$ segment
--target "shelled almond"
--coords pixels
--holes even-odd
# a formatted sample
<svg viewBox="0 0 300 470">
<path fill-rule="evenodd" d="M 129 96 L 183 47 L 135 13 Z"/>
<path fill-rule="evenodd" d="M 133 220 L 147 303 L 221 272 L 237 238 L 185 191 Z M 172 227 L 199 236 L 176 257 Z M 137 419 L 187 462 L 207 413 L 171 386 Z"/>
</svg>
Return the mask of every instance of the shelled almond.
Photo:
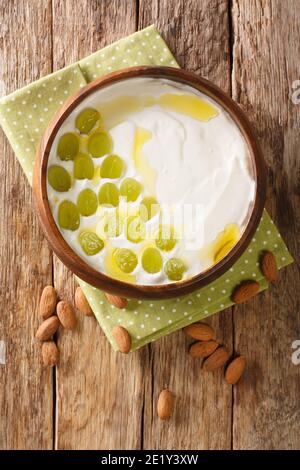
<svg viewBox="0 0 300 470">
<path fill-rule="evenodd" d="M 183 330 L 186 335 L 194 339 L 196 339 L 202 341 L 208 341 L 212 339 L 215 335 L 215 332 L 213 328 L 209 325 L 205 323 L 199 322 L 186 326 Z"/>
<path fill-rule="evenodd" d="M 131 348 L 131 343 L 132 343 L 130 334 L 129 333 L 124 327 L 118 325 L 113 328 L 112 333 L 121 353 L 127 354 L 130 352 Z"/>
<path fill-rule="evenodd" d="M 74 329 L 76 325 L 77 321 L 74 309 L 71 303 L 67 301 L 60 301 L 57 305 L 57 314 L 60 321 L 63 327 L 70 330 Z"/>
<path fill-rule="evenodd" d="M 60 356 L 58 348 L 54 341 L 46 341 L 42 343 L 42 357 L 44 366 L 48 366 L 52 367 L 58 364 L 59 360 L 59 356 Z"/>
<path fill-rule="evenodd" d="M 221 346 L 215 350 L 215 352 L 205 359 L 202 366 L 204 371 L 213 371 L 222 367 L 227 361 L 229 357 L 229 353 L 227 349 L 225 347 Z"/>
<path fill-rule="evenodd" d="M 71 303 L 63 300 L 57 303 L 57 293 L 53 286 L 48 285 L 43 289 L 39 304 L 39 309 L 40 315 L 45 319 L 36 332 L 36 338 L 42 342 L 41 352 L 42 354 L 42 359 L 45 366 L 53 366 L 57 364 L 59 360 L 59 351 L 55 342 L 51 339 L 58 329 L 60 325 L 67 329 L 74 329 L 77 322 L 74 309 Z M 55 308 L 57 314 L 55 314 Z"/>
<path fill-rule="evenodd" d="M 82 287 L 77 287 L 76 291 L 75 292 L 75 305 L 77 309 L 85 315 L 88 316 L 92 316 L 94 315 L 92 310 L 81 288 Z"/>
<path fill-rule="evenodd" d="M 169 419 L 171 416 L 173 412 L 174 406 L 174 398 L 173 394 L 169 390 L 165 389 L 160 392 L 157 403 L 157 414 L 160 419 L 165 420 Z"/>
<path fill-rule="evenodd" d="M 48 318 L 54 314 L 57 302 L 57 295 L 56 291 L 53 286 L 49 285 L 43 289 L 41 297 L 39 306 L 39 310 L 40 314 L 44 320 Z"/>
<path fill-rule="evenodd" d="M 268 251 L 265 251 L 262 255 L 260 261 L 260 267 L 263 274 L 268 281 L 274 283 L 278 280 L 278 269 L 276 260 L 275 256 L 272 252 Z"/>
<path fill-rule="evenodd" d="M 234 303 L 239 304 L 253 297 L 258 293 L 260 286 L 258 282 L 250 280 L 243 282 L 237 286 L 234 290 L 231 298 Z"/>
<path fill-rule="evenodd" d="M 239 356 L 232 360 L 230 364 L 228 366 L 225 373 L 225 379 L 227 383 L 233 385 L 237 383 L 241 377 L 245 369 L 246 365 L 246 360 L 244 356 Z"/>
<path fill-rule="evenodd" d="M 50 339 L 57 330 L 59 326 L 60 323 L 58 317 L 54 315 L 44 321 L 39 327 L 36 333 L 36 338 L 41 341 L 46 341 Z"/>
<path fill-rule="evenodd" d="M 226 347 L 222 346 L 215 340 L 211 340 L 207 341 L 198 341 L 190 345 L 189 354 L 194 358 L 203 358 L 202 369 L 205 371 L 214 371 L 224 366 L 228 360 L 230 355 Z M 225 376 L 226 383 L 234 385 L 238 382 L 244 371 L 246 364 L 246 360 L 244 356 L 239 356 L 230 362 L 226 369 Z M 199 325 L 198 323 L 189 326 L 189 332 L 191 326 Z M 188 328 L 187 326 L 184 330 Z"/>
<path fill-rule="evenodd" d="M 189 352 L 192 357 L 197 358 L 205 358 L 209 356 L 218 348 L 219 344 L 217 341 L 211 340 L 210 341 L 198 342 L 195 343 L 190 346 Z"/>
<path fill-rule="evenodd" d="M 126 307 L 128 302 L 127 303 L 127 299 L 114 295 L 106 293 L 105 292 L 105 296 L 107 300 L 109 303 L 117 308 L 121 309 Z"/>
</svg>

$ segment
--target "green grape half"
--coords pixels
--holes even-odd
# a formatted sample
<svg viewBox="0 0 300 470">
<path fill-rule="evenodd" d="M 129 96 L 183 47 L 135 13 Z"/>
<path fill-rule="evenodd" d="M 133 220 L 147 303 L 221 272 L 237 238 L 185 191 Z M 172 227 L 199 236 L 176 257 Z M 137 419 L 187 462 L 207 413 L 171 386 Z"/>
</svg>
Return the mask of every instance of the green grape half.
<svg viewBox="0 0 300 470">
<path fill-rule="evenodd" d="M 124 248 L 120 248 L 116 249 L 113 256 L 115 261 L 117 265 L 122 271 L 126 273 L 130 273 L 134 270 L 137 265 L 138 261 L 136 255 L 132 250 Z"/>
<path fill-rule="evenodd" d="M 75 123 L 76 128 L 82 133 L 84 134 L 88 134 L 92 129 L 100 118 L 100 113 L 96 110 L 92 108 L 87 108 L 80 112 L 79 114 L 76 118 Z"/>
<path fill-rule="evenodd" d="M 162 268 L 163 262 L 162 257 L 158 249 L 157 249 L 153 247 L 148 247 L 143 252 L 141 261 L 143 269 L 147 272 L 151 274 L 153 274 L 159 272 Z"/>
<path fill-rule="evenodd" d="M 182 278 L 183 274 L 186 270 L 187 269 L 185 264 L 181 259 L 177 258 L 170 258 L 166 263 L 164 269 L 165 273 L 170 280 L 175 281 L 180 281 Z"/>
<path fill-rule="evenodd" d="M 112 183 L 106 183 L 101 186 L 101 187 L 98 194 L 99 202 L 101 205 L 117 207 L 119 204 L 119 191 L 116 185 Z"/>
<path fill-rule="evenodd" d="M 158 248 L 163 251 L 171 251 L 174 247 L 176 243 L 176 241 L 174 233 L 174 229 L 172 226 L 168 225 L 160 225 L 156 238 L 155 242 Z"/>
<path fill-rule="evenodd" d="M 99 238 L 97 234 L 91 231 L 86 230 L 81 232 L 78 238 L 80 245 L 83 250 L 88 256 L 92 256 L 98 253 L 102 250 L 104 246 L 104 241 Z"/>
<path fill-rule="evenodd" d="M 48 168 L 48 181 L 52 188 L 57 191 L 59 192 L 63 192 L 68 191 L 71 187 L 71 179 L 70 175 L 66 169 L 58 165 L 53 165 Z"/>
<path fill-rule="evenodd" d="M 92 158 L 85 154 L 79 153 L 75 159 L 74 162 L 74 168 L 73 170 L 74 174 L 74 178 L 79 180 L 84 179 L 92 179 L 94 175 L 94 164 Z"/>
<path fill-rule="evenodd" d="M 146 235 L 146 230 L 144 221 L 139 217 L 137 216 L 129 216 L 126 222 L 126 233 L 127 239 L 133 243 L 138 243 L 145 239 Z"/>
<path fill-rule="evenodd" d="M 120 178 L 125 168 L 125 164 L 123 160 L 117 155 L 108 155 L 104 160 L 101 165 L 100 176 L 103 178 L 108 178 L 113 179 Z"/>
<path fill-rule="evenodd" d="M 148 196 L 142 199 L 140 206 L 140 214 L 141 218 L 145 221 L 147 221 L 154 217 L 159 211 L 159 205 L 157 201 L 154 197 Z"/>
<path fill-rule="evenodd" d="M 79 149 L 79 138 L 77 134 L 70 132 L 69 133 L 63 134 L 60 138 L 58 143 L 57 152 L 58 157 L 63 161 L 74 160 L 74 159 L 78 153 Z"/>
<path fill-rule="evenodd" d="M 79 211 L 76 205 L 72 202 L 68 200 L 65 200 L 60 203 L 58 210 L 58 222 L 60 227 L 64 229 L 74 231 L 78 229 L 80 224 L 80 216 Z"/>
<path fill-rule="evenodd" d="M 120 187 L 120 194 L 126 198 L 128 202 L 132 202 L 136 201 L 142 190 L 142 186 L 139 182 L 134 179 L 129 177 L 129 178 L 124 179 Z"/>
<path fill-rule="evenodd" d="M 79 211 L 82 216 L 89 216 L 93 215 L 96 211 L 98 207 L 98 201 L 97 196 L 94 191 L 88 188 L 86 188 L 79 193 L 77 200 L 77 206 Z"/>
<path fill-rule="evenodd" d="M 91 155 L 96 158 L 109 154 L 112 152 L 112 140 L 109 134 L 105 132 L 95 132 L 89 137 L 88 144 L 88 150 Z"/>
</svg>

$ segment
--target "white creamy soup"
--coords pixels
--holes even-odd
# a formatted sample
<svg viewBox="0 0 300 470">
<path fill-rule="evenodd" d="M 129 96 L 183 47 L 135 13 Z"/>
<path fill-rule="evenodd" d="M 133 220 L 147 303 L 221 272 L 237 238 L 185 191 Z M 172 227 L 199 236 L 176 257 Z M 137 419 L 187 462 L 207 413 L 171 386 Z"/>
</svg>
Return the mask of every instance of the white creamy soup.
<svg viewBox="0 0 300 470">
<path fill-rule="evenodd" d="M 235 123 L 217 103 L 191 87 L 169 80 L 155 78 L 133 78 L 116 83 L 94 92 L 73 111 L 62 125 L 53 143 L 48 161 L 47 192 L 54 219 L 63 237 L 76 253 L 98 271 L 127 282 L 146 285 L 176 282 L 189 278 L 206 270 L 227 254 L 240 238 L 249 218 L 255 195 L 255 182 L 246 143 Z"/>
</svg>

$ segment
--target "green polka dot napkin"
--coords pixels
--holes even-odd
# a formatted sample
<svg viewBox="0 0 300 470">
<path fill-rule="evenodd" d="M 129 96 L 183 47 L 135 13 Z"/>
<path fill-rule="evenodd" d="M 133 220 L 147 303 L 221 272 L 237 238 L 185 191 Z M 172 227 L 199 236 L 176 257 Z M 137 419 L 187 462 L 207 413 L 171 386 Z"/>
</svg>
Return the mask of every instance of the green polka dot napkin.
<svg viewBox="0 0 300 470">
<path fill-rule="evenodd" d="M 0 100 L 0 122 L 31 185 L 34 160 L 37 146 L 50 120 L 58 108 L 78 89 L 94 79 L 110 72 L 130 66 L 152 64 L 179 67 L 173 56 L 154 26 L 151 26 L 117 42 L 64 69 L 43 78 L 5 97 Z M 267 284 L 260 271 L 258 261 L 262 250 L 271 250 L 275 255 L 280 269 L 293 261 L 281 237 L 268 214 L 265 211 L 258 229 L 248 249 L 228 272 L 205 288 L 187 296 L 163 301 L 129 300 L 127 307 L 119 310 L 108 304 L 102 292 L 78 279 L 99 323 L 116 351 L 117 346 L 112 336 L 112 328 L 118 324 L 128 329 L 133 339 L 133 350 L 187 325 L 211 315 L 232 305 L 230 298 L 233 289 L 241 280 L 254 279 L 260 282 L 261 290 L 267 289 Z"/>
</svg>

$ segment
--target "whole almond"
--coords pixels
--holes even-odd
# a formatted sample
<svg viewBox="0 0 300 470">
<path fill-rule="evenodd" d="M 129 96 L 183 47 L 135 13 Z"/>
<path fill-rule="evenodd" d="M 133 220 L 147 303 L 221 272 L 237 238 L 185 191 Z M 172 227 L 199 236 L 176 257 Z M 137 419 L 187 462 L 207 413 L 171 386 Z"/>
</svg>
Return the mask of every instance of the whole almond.
<svg viewBox="0 0 300 470">
<path fill-rule="evenodd" d="M 221 367 L 225 364 L 229 357 L 229 353 L 225 347 L 220 347 L 218 348 L 217 348 L 213 354 L 211 354 L 208 358 L 207 357 L 203 363 L 203 370 L 208 371 L 213 371 Z"/>
<path fill-rule="evenodd" d="M 43 289 L 40 301 L 39 308 L 40 315 L 41 315 L 43 319 L 46 319 L 53 315 L 55 311 L 55 309 L 57 302 L 57 295 L 56 291 L 53 286 L 49 285 Z"/>
<path fill-rule="evenodd" d="M 60 323 L 58 317 L 54 315 L 45 320 L 39 327 L 36 333 L 36 338 L 41 341 L 48 341 L 57 330 L 59 326 Z"/>
<path fill-rule="evenodd" d="M 58 364 L 59 360 L 59 351 L 57 346 L 54 341 L 47 341 L 42 343 L 42 356 L 43 362 L 45 366 L 51 366 L 51 367 Z"/>
<path fill-rule="evenodd" d="M 255 281 L 250 280 L 244 282 L 240 284 L 235 288 L 231 297 L 232 301 L 237 304 L 239 304 L 255 296 L 258 292 L 260 287 L 259 283 Z"/>
<path fill-rule="evenodd" d="M 57 314 L 60 321 L 64 328 L 71 330 L 75 328 L 77 321 L 74 309 L 71 303 L 67 301 L 60 301 L 57 305 Z"/>
<path fill-rule="evenodd" d="M 246 365 L 246 360 L 244 356 L 240 356 L 236 358 L 235 358 L 228 366 L 225 373 L 225 379 L 227 383 L 232 385 L 236 384 L 241 377 L 245 369 Z"/>
<path fill-rule="evenodd" d="M 263 253 L 263 254 L 260 261 L 260 267 L 263 274 L 268 281 L 272 282 L 276 282 L 278 279 L 278 269 L 276 259 L 273 253 L 269 251 L 267 251 Z"/>
<path fill-rule="evenodd" d="M 184 333 L 189 336 L 195 339 L 197 339 L 201 341 L 208 341 L 212 339 L 215 335 L 215 332 L 213 328 L 209 325 L 205 323 L 199 322 L 193 324 L 186 326 L 188 327 L 183 328 Z"/>
<path fill-rule="evenodd" d="M 121 352 L 125 354 L 129 354 L 131 347 L 131 337 L 128 331 L 123 327 L 118 325 L 113 328 L 112 333 L 116 341 L 120 351 Z"/>
<path fill-rule="evenodd" d="M 105 296 L 106 298 L 109 303 L 117 308 L 121 309 L 126 307 L 127 303 L 127 299 L 114 295 L 113 295 L 106 293 L 105 292 Z"/>
<path fill-rule="evenodd" d="M 158 399 L 157 406 L 157 414 L 160 419 L 165 420 L 169 419 L 171 416 L 173 412 L 174 406 L 174 398 L 173 394 L 169 390 L 165 389 L 160 392 Z"/>
<path fill-rule="evenodd" d="M 210 341 L 201 342 L 197 342 L 191 345 L 189 352 L 190 355 L 195 358 L 205 358 L 209 356 L 217 349 L 219 345 L 217 341 L 210 340 Z"/>
<path fill-rule="evenodd" d="M 77 287 L 76 291 L 75 292 L 75 305 L 77 309 L 85 315 L 88 316 L 93 316 L 93 312 L 81 288 L 82 287 Z"/>
</svg>

